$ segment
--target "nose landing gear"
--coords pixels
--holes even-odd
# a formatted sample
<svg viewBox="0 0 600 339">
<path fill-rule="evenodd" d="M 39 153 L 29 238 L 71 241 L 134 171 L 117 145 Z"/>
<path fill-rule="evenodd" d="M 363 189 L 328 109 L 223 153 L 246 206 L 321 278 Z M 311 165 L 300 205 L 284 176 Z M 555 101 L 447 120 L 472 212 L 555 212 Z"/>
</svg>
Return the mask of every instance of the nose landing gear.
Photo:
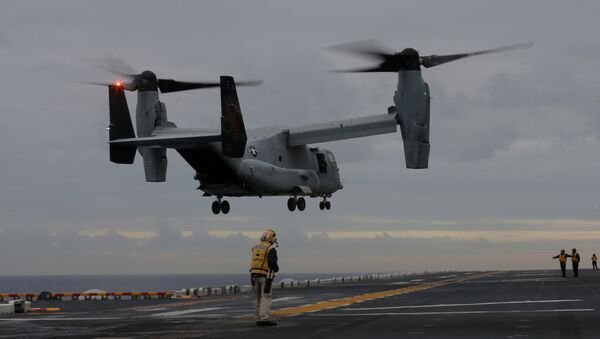
<svg viewBox="0 0 600 339">
<path fill-rule="evenodd" d="M 320 210 L 329 210 L 331 209 L 331 205 L 330 201 L 327 201 L 327 199 L 324 195 L 323 199 L 324 200 L 320 202 L 319 205 Z"/>
<path fill-rule="evenodd" d="M 221 212 L 224 214 L 228 214 L 230 210 L 230 205 L 228 201 L 226 200 L 222 200 L 221 201 L 222 197 L 217 197 L 218 200 L 213 202 L 211 207 L 212 211 L 214 214 L 218 214 Z"/>
</svg>

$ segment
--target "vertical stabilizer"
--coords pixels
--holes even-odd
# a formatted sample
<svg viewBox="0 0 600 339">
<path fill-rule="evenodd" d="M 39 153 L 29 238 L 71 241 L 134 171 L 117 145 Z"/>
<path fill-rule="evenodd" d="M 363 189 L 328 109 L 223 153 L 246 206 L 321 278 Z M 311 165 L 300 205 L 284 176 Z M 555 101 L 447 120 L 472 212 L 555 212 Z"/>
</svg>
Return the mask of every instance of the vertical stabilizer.
<svg viewBox="0 0 600 339">
<path fill-rule="evenodd" d="M 135 135 L 128 107 L 123 87 L 115 85 L 111 85 L 108 87 L 109 95 L 109 140 L 112 141 L 117 139 L 130 138 L 135 138 Z M 115 163 L 124 164 L 132 164 L 134 161 L 136 149 L 111 144 L 109 147 L 110 149 L 110 161 Z"/>
<path fill-rule="evenodd" d="M 233 77 L 229 76 L 220 76 L 221 100 L 221 107 L 222 111 L 221 122 L 222 146 L 222 151 L 225 156 L 232 157 L 241 157 L 244 155 L 247 137 L 234 81 Z"/>
</svg>

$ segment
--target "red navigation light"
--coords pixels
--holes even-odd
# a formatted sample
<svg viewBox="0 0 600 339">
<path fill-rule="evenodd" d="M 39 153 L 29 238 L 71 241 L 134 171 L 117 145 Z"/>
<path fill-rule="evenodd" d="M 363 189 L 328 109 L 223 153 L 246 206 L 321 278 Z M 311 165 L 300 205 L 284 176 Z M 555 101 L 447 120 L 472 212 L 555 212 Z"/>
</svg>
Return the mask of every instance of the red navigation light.
<svg viewBox="0 0 600 339">
<path fill-rule="evenodd" d="M 121 87 L 121 82 L 120 81 L 116 81 L 115 84 L 116 87 Z"/>
</svg>

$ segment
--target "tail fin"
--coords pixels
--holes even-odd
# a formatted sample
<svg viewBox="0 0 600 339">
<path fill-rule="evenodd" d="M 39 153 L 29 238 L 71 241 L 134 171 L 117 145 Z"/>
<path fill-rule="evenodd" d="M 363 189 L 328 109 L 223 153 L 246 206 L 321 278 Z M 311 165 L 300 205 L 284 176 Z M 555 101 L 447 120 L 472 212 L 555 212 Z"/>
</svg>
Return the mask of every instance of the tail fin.
<svg viewBox="0 0 600 339">
<path fill-rule="evenodd" d="M 222 113 L 221 120 L 222 150 L 223 154 L 230 157 L 241 157 L 244 155 L 247 137 L 233 77 L 229 76 L 220 76 L 221 100 L 221 105 Z"/>
<path fill-rule="evenodd" d="M 130 138 L 135 138 L 135 135 L 123 87 L 121 86 L 111 85 L 108 87 L 109 95 L 110 119 L 109 126 L 109 140 L 112 141 L 117 139 Z M 134 161 L 136 149 L 110 144 L 110 161 L 115 163 L 124 164 L 132 164 Z"/>
</svg>

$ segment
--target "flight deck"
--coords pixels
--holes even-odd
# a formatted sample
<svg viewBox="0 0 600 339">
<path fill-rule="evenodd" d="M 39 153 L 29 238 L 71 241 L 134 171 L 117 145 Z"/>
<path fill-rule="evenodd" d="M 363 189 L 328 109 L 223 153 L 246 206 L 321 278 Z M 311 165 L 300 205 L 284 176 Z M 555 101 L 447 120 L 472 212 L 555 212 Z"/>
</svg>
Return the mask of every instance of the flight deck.
<svg viewBox="0 0 600 339">
<path fill-rule="evenodd" d="M 28 313 L 0 316 L 0 337 L 59 337 L 63 338 L 150 337 L 173 338 L 190 337 L 213 338 L 364 338 L 368 337 L 389 338 L 594 338 L 600 337 L 600 272 L 580 269 L 580 278 L 561 278 L 559 270 L 537 271 L 461 272 L 407 275 L 388 280 L 364 281 L 306 288 L 276 289 L 273 294 L 273 309 L 278 325 L 274 327 L 257 327 L 254 322 L 254 296 L 250 293 L 188 299 L 116 300 L 60 301 L 33 301 L 34 307 L 60 307 L 60 312 L 36 314 Z"/>
</svg>

